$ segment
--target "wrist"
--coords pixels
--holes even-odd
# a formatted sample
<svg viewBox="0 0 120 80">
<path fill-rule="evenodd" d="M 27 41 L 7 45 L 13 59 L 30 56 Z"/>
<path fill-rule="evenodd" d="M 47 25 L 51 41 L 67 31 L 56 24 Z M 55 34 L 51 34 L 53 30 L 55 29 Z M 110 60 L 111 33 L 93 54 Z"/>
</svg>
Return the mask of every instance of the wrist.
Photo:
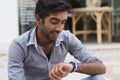
<svg viewBox="0 0 120 80">
<path fill-rule="evenodd" d="M 72 65 L 72 69 L 71 72 L 75 72 L 78 68 L 78 63 L 76 62 L 71 61 L 71 62 L 68 63 Z"/>
</svg>

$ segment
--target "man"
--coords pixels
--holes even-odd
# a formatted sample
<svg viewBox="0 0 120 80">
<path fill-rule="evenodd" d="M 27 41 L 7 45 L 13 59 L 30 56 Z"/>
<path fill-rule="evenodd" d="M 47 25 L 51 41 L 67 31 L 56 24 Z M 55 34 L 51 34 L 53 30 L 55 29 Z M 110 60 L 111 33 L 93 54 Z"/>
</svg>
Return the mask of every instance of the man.
<svg viewBox="0 0 120 80">
<path fill-rule="evenodd" d="M 105 67 L 103 63 L 97 58 L 89 53 L 83 46 L 80 40 L 76 38 L 73 34 L 68 31 L 63 30 L 64 28 L 65 23 L 67 19 L 67 13 L 70 9 L 70 5 L 64 0 L 39 0 L 36 5 L 36 9 L 35 14 L 37 26 L 23 34 L 16 39 L 12 42 L 9 49 L 8 66 L 8 74 L 9 80 L 57 80 L 61 79 L 69 74 L 69 73 L 74 72 L 82 73 L 90 75 L 96 75 L 98 76 L 93 76 L 86 79 L 91 80 L 104 80 L 99 76 L 97 74 L 101 74 L 105 73 Z M 68 63 L 64 63 L 64 60 L 68 52 L 81 62 L 82 63 L 72 62 Z"/>
</svg>

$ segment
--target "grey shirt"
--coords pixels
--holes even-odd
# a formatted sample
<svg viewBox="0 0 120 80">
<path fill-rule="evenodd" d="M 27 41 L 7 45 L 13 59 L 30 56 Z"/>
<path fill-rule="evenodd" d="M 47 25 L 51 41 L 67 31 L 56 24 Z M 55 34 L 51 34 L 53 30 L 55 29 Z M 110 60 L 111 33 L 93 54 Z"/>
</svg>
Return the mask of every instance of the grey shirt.
<svg viewBox="0 0 120 80">
<path fill-rule="evenodd" d="M 36 39 L 36 27 L 32 29 L 23 34 L 14 40 L 11 44 L 9 48 L 8 66 L 8 74 L 9 80 L 49 80 L 49 76 L 48 74 L 51 69 L 53 65 L 64 61 L 65 58 L 68 53 L 68 52 L 81 62 L 81 63 L 95 61 L 95 60 L 99 60 L 98 58 L 90 54 L 82 44 L 80 40 L 75 37 L 71 32 L 63 30 L 59 35 L 53 45 L 49 61 L 48 59 L 41 47 L 41 46 L 38 45 Z"/>
</svg>

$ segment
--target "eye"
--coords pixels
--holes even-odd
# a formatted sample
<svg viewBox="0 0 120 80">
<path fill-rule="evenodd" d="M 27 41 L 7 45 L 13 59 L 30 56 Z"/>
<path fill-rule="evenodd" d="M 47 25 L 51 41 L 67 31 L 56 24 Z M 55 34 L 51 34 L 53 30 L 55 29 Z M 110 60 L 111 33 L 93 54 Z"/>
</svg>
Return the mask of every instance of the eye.
<svg viewBox="0 0 120 80">
<path fill-rule="evenodd" d="M 59 21 L 54 19 L 53 18 L 50 22 L 52 23 L 50 24 L 58 24 Z"/>
</svg>

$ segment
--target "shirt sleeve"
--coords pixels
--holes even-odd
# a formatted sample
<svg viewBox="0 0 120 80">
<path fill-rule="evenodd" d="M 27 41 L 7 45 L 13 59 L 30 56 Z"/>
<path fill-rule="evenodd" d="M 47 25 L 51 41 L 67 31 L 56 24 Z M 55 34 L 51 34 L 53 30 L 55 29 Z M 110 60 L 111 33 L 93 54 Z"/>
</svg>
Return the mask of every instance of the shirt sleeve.
<svg viewBox="0 0 120 80">
<path fill-rule="evenodd" d="M 24 55 L 24 51 L 21 46 L 17 43 L 16 42 L 12 42 L 9 48 L 8 59 L 8 79 L 11 80 L 25 80 L 23 79 L 24 77 L 24 71 L 23 67 Z"/>
<path fill-rule="evenodd" d="M 101 61 L 99 57 L 98 59 L 98 56 L 96 56 L 91 53 L 83 46 L 81 42 L 76 36 L 71 33 L 68 35 L 70 35 L 69 38 L 69 51 L 71 55 L 72 55 L 78 60 L 83 63 L 84 62 L 88 62 L 97 61 Z"/>
</svg>

